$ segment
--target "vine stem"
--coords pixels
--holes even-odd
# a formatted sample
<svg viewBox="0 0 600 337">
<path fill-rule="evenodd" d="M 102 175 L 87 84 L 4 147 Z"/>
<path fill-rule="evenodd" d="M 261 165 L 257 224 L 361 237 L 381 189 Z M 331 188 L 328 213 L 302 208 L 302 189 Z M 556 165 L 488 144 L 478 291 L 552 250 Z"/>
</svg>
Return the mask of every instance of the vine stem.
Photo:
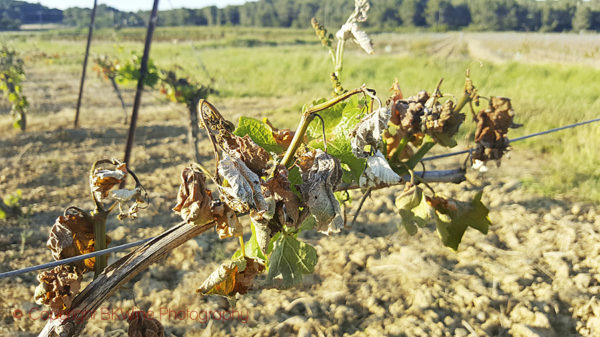
<svg viewBox="0 0 600 337">
<path fill-rule="evenodd" d="M 311 107 L 303 113 L 297 129 L 293 138 L 280 164 L 290 168 L 295 153 L 304 140 L 305 135 L 309 125 L 315 117 L 315 114 L 323 110 L 327 109 L 356 94 L 368 91 L 364 86 L 347 92 L 328 101 Z"/>
<path fill-rule="evenodd" d="M 100 305 L 115 292 L 139 273 L 168 254 L 172 250 L 194 237 L 214 227 L 215 221 L 202 225 L 189 224 L 182 222 L 130 253 L 113 264 L 102 273 L 81 292 L 75 298 L 68 313 L 56 319 L 49 320 L 38 336 L 47 337 L 56 335 L 65 336 L 75 336 L 79 335 Z"/>
<path fill-rule="evenodd" d="M 110 210 L 106 210 L 94 192 L 93 185 L 93 179 L 94 173 L 99 164 L 115 164 L 114 160 L 103 159 L 95 162 L 91 167 L 89 174 L 90 193 L 95 206 L 88 219 L 92 222 L 94 237 L 94 250 L 97 251 L 107 249 L 106 236 L 106 221 Z M 95 257 L 94 266 L 94 278 L 97 278 L 107 266 L 107 255 Z"/>
</svg>

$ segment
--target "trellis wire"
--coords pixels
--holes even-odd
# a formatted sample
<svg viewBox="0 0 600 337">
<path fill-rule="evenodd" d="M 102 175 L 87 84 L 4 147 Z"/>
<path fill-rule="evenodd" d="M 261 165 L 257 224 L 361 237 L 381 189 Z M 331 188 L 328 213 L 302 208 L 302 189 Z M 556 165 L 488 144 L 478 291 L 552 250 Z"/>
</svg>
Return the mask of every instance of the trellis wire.
<svg viewBox="0 0 600 337">
<path fill-rule="evenodd" d="M 597 118 L 585 121 L 571 124 L 531 134 L 519 137 L 513 139 L 509 139 L 509 143 L 520 141 L 538 136 L 576 127 L 587 124 L 600 121 L 600 118 Z M 449 153 L 432 156 L 424 158 L 420 161 L 428 161 L 464 154 L 469 153 L 472 149 L 465 150 Z"/>
<path fill-rule="evenodd" d="M 155 238 L 152 237 L 129 243 L 82 255 L 77 256 L 39 265 L 11 271 L 0 273 L 0 279 L 9 277 L 25 273 L 42 269 L 52 268 L 60 265 L 78 261 L 98 256 L 120 251 L 141 245 Z"/>
<path fill-rule="evenodd" d="M 121 245 L 90 253 L 39 265 L 11 271 L 0 273 L 0 279 L 38 270 L 45 269 L 82 260 L 89 258 L 120 251 L 141 245 L 155 238 L 153 237 Z M 580 126 L 600 121 L 600 118 L 593 119 L 564 126 L 543 131 L 519 137 L 509 140 L 511 143 L 542 135 Z M 468 149 L 467 150 L 459 151 L 451 153 L 427 157 L 422 159 L 422 161 L 428 161 L 468 153 L 472 150 Z"/>
</svg>

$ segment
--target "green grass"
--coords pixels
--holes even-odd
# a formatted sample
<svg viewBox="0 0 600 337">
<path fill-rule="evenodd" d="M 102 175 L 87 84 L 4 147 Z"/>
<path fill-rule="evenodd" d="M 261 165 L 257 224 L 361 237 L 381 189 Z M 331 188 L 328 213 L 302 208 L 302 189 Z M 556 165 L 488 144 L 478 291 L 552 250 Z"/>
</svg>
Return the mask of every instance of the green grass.
<svg viewBox="0 0 600 337">
<path fill-rule="evenodd" d="M 279 102 L 264 113 L 288 128 L 295 125 L 301 107 L 314 99 L 330 96 L 329 74 L 333 68 L 326 50 L 316 43 L 313 33 L 307 30 L 286 30 L 215 28 L 194 28 L 188 35 L 182 28 L 161 28 L 157 31 L 158 41 L 152 45 L 152 57 L 157 65 L 166 68 L 181 66 L 191 78 L 207 83 L 207 78 L 200 65 L 204 64 L 216 81 L 215 85 L 220 92 L 219 101 L 247 98 L 268 102 Z M 512 98 L 517 122 L 526 126 L 510 132 L 510 138 L 596 117 L 600 111 L 600 70 L 572 65 L 509 63 L 498 65 L 484 63 L 463 57 L 443 59 L 412 50 L 414 56 L 400 56 L 385 52 L 382 46 L 374 56 L 365 55 L 355 48 L 348 48 L 342 79 L 345 88 L 355 88 L 365 83 L 376 90 L 384 101 L 394 78 L 398 78 L 405 96 L 411 95 L 422 89 L 432 90 L 440 77 L 444 77 L 443 92 L 459 94 L 463 85 L 465 69 L 470 68 L 472 78 L 482 96 L 506 96 Z M 584 200 L 600 200 L 600 158 L 597 153 L 597 140 L 600 136 L 600 125 L 589 125 L 575 129 L 537 138 L 514 145 L 516 149 L 531 149 L 541 154 L 544 162 L 539 174 L 527 181 L 527 186 L 549 195 L 560 194 Z M 84 46 L 82 39 L 63 36 L 56 32 L 22 34 L 24 38 L 11 40 L 11 44 L 24 52 L 43 51 L 49 54 L 58 53 L 59 57 L 48 64 L 34 60 L 31 67 L 40 66 L 49 67 L 58 72 L 79 72 Z M 92 53 L 106 53 L 125 58 L 131 51 L 141 51 L 143 45 L 136 39 L 144 31 L 131 29 L 114 32 L 112 36 L 122 40 L 111 40 L 109 32 L 101 32 L 99 40 L 92 45 Z M 427 49 L 429 44 L 413 42 L 413 48 Z M 189 36 L 193 41 L 183 40 Z"/>
</svg>

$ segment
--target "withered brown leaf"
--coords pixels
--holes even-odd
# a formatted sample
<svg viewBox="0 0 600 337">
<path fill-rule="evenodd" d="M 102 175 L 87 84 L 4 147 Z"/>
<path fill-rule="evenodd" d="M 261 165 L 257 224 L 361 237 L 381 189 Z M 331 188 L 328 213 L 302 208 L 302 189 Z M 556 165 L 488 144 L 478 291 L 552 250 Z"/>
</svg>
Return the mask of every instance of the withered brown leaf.
<svg viewBox="0 0 600 337">
<path fill-rule="evenodd" d="M 212 207 L 212 216 L 216 223 L 216 229 L 220 239 L 236 236 L 241 236 L 243 233 L 243 228 L 237 217 L 236 213 L 230 207 L 225 204 L 217 204 Z"/>
<path fill-rule="evenodd" d="M 521 126 L 513 122 L 514 114 L 510 99 L 501 97 L 491 97 L 489 106 L 478 113 L 476 118 L 477 122 L 477 128 L 475 134 L 475 140 L 477 145 L 473 153 L 473 159 L 485 162 L 488 160 L 499 160 L 505 152 L 509 150 L 509 141 L 507 135 L 509 128 L 515 128 Z"/>
<path fill-rule="evenodd" d="M 128 328 L 128 337 L 164 337 L 164 328 L 160 322 L 156 319 L 152 317 L 147 313 L 142 311 L 133 311 L 128 318 L 129 327 Z"/>
<path fill-rule="evenodd" d="M 190 167 L 185 167 L 181 173 L 181 183 L 177 197 L 177 203 L 173 210 L 179 213 L 183 220 L 193 224 L 202 225 L 214 219 L 211 211 L 211 205 L 212 199 L 210 191 L 206 187 L 204 174 L 198 169 Z"/>
<path fill-rule="evenodd" d="M 230 207 L 237 212 L 243 213 L 252 210 L 263 212 L 268 210 L 268 205 L 264 198 L 260 185 L 260 180 L 259 176 L 248 168 L 243 161 L 237 158 L 224 154 L 223 158 L 218 165 L 218 173 L 225 181 L 226 185 L 219 187 L 221 199 Z"/>
<path fill-rule="evenodd" d="M 60 216 L 56 219 L 55 223 L 51 229 L 47 243 L 47 247 L 52 251 L 52 255 L 55 260 L 58 260 L 81 255 L 93 252 L 95 241 L 94 237 L 93 226 L 91 222 L 81 214 L 71 214 L 64 216 Z M 83 272 L 87 271 L 86 268 L 90 270 L 94 269 L 95 258 L 90 258 L 71 264 Z M 110 243 L 110 239 L 107 235 L 107 243 Z"/>
<path fill-rule="evenodd" d="M 279 223 L 288 225 L 297 226 L 297 222 L 299 215 L 299 207 L 301 206 L 301 202 L 297 195 L 291 191 L 291 184 L 288 177 L 289 171 L 282 165 L 278 165 L 275 170 L 272 177 L 265 181 L 262 186 L 266 197 L 272 196 L 276 202 L 276 208 L 275 213 L 279 220 Z"/>
<path fill-rule="evenodd" d="M 254 278 L 266 268 L 257 260 L 247 257 L 235 260 L 226 262 L 220 265 L 202 284 L 196 291 L 204 295 L 214 294 L 224 296 L 234 296 L 236 293 L 245 294 L 252 285 Z"/>
<path fill-rule="evenodd" d="M 387 107 L 383 107 L 364 116 L 351 133 L 351 145 L 353 154 L 358 158 L 366 158 L 370 153 L 369 151 L 365 151 L 365 146 L 370 145 L 372 151 L 378 147 L 382 142 L 381 138 L 383 133 L 387 128 L 387 125 L 390 119 L 391 112 Z"/>
<path fill-rule="evenodd" d="M 99 200 L 103 199 L 107 197 L 110 190 L 115 186 L 120 184 L 125 178 L 127 174 L 127 169 L 125 163 L 120 163 L 116 168 L 112 170 L 108 169 L 97 169 L 94 171 L 91 183 L 93 192 L 95 193 L 97 199 Z"/>
<path fill-rule="evenodd" d="M 224 143 L 223 144 L 228 154 L 243 161 L 249 169 L 259 175 L 266 169 L 270 156 L 268 152 L 257 144 L 247 135 L 241 137 L 231 134 L 227 134 L 223 136 Z"/>
<path fill-rule="evenodd" d="M 392 102 L 395 102 L 402 99 L 403 98 L 403 94 L 401 88 L 399 84 L 398 78 L 395 78 L 394 82 L 390 90 L 392 92 L 392 96 L 391 98 Z"/>
<path fill-rule="evenodd" d="M 279 129 L 272 125 L 272 124 L 266 117 L 263 122 L 268 125 L 271 130 L 273 138 L 274 138 L 277 144 L 283 148 L 283 150 L 287 150 L 293 139 L 295 132 L 288 128 L 283 129 Z"/>
<path fill-rule="evenodd" d="M 79 291 L 82 278 L 82 274 L 73 266 L 69 265 L 61 265 L 50 270 L 44 271 L 38 274 L 37 278 L 40 283 L 35 289 L 34 298 L 37 304 L 49 305 L 54 317 L 58 317 L 70 308 L 73 299 Z"/>
<path fill-rule="evenodd" d="M 342 172 L 341 166 L 338 160 L 319 149 L 306 153 L 299 159 L 299 167 L 302 175 L 303 183 L 300 187 L 301 192 L 306 203 L 311 213 L 315 217 L 317 224 L 317 230 L 328 235 L 335 232 L 339 232 L 343 227 L 344 223 L 339 204 L 333 193 L 341 180 Z M 313 164 L 308 166 L 309 162 Z"/>
<path fill-rule="evenodd" d="M 400 182 L 402 178 L 398 174 L 393 171 L 388 162 L 381 152 L 378 150 L 375 155 L 367 157 L 367 166 L 360 178 L 359 182 L 360 188 L 374 187 L 378 187 L 396 184 Z"/>
</svg>

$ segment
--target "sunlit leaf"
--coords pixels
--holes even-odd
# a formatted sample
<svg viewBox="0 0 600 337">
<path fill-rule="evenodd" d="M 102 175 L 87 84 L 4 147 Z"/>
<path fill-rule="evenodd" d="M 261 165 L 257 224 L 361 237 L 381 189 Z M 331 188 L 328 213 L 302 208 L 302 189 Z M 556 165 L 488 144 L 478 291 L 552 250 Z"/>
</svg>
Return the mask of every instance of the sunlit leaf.
<svg viewBox="0 0 600 337">
<path fill-rule="evenodd" d="M 237 293 L 244 294 L 251 288 L 254 278 L 264 270 L 264 265 L 253 259 L 247 257 L 237 259 L 223 263 L 212 273 L 209 276 L 196 291 L 204 295 L 210 295 L 233 296 Z"/>
<path fill-rule="evenodd" d="M 96 194 L 97 199 L 101 200 L 105 198 L 109 195 L 109 191 L 114 187 L 122 183 L 127 175 L 126 163 L 121 163 L 114 169 L 96 169 L 93 173 L 93 175 L 91 183 L 93 192 Z"/>
<path fill-rule="evenodd" d="M 251 228 L 252 234 L 249 240 L 245 242 L 244 249 L 245 247 L 245 256 L 248 257 L 260 260 L 264 264 L 267 259 L 263 250 L 260 246 L 257 239 L 257 230 L 252 221 L 251 224 Z M 234 259 L 241 257 L 242 253 L 239 248 L 231 258 Z"/>
<path fill-rule="evenodd" d="M 367 166 L 363 174 L 360 178 L 359 185 L 364 188 L 369 187 L 376 187 L 395 184 L 399 183 L 402 179 L 398 174 L 394 172 L 381 152 L 378 150 L 374 156 L 369 156 L 367 159 Z"/>
<path fill-rule="evenodd" d="M 410 235 L 416 234 L 418 227 L 422 227 L 426 225 L 430 219 L 432 219 L 435 215 L 433 209 L 427 204 L 425 196 L 421 188 L 415 185 L 413 192 L 406 196 L 396 198 L 396 202 L 395 202 L 398 212 L 402 219 L 402 225 Z"/>
<path fill-rule="evenodd" d="M 237 128 L 234 132 L 235 135 L 242 137 L 247 135 L 257 144 L 266 150 L 270 152 L 280 153 L 283 152 L 283 148 L 279 145 L 273 136 L 272 132 L 268 125 L 259 120 L 249 117 L 240 117 Z"/>
<path fill-rule="evenodd" d="M 366 107 L 366 101 L 354 97 L 344 102 L 337 105 L 320 113 L 324 120 L 326 128 L 327 152 L 334 157 L 347 166 L 348 170 L 344 169 L 343 181 L 347 183 L 354 181 L 358 182 L 365 167 L 366 160 L 355 157 L 352 151 L 351 139 L 352 139 L 351 133 L 359 122 L 360 120 L 359 116 Z M 307 133 L 309 137 L 309 147 L 325 150 L 322 138 L 321 122 L 317 117 L 311 124 Z"/>
<path fill-rule="evenodd" d="M 271 255 L 269 259 L 269 271 L 267 277 L 267 284 L 272 285 L 275 283 L 275 278 L 281 276 L 282 280 L 282 287 L 287 288 L 302 282 L 302 274 L 308 274 L 312 273 L 317 262 L 317 253 L 314 247 L 299 240 L 295 237 L 286 233 L 281 233 L 274 243 Z"/>
<path fill-rule="evenodd" d="M 200 225 L 212 220 L 211 207 L 211 196 L 205 185 L 205 176 L 200 170 L 189 167 L 187 167 L 182 170 L 180 178 L 181 182 L 177 197 L 177 205 L 173 207 L 174 211 L 179 213 L 183 220 Z"/>
<path fill-rule="evenodd" d="M 437 226 L 437 230 L 444 244 L 452 249 L 457 250 L 465 231 L 468 227 L 472 227 L 484 234 L 486 234 L 491 223 L 488 216 L 489 210 L 481 201 L 482 192 L 478 192 L 471 202 L 464 202 L 453 200 L 448 200 L 436 197 L 428 199 L 428 203 L 435 209 L 438 216 L 436 220 Z"/>
</svg>

